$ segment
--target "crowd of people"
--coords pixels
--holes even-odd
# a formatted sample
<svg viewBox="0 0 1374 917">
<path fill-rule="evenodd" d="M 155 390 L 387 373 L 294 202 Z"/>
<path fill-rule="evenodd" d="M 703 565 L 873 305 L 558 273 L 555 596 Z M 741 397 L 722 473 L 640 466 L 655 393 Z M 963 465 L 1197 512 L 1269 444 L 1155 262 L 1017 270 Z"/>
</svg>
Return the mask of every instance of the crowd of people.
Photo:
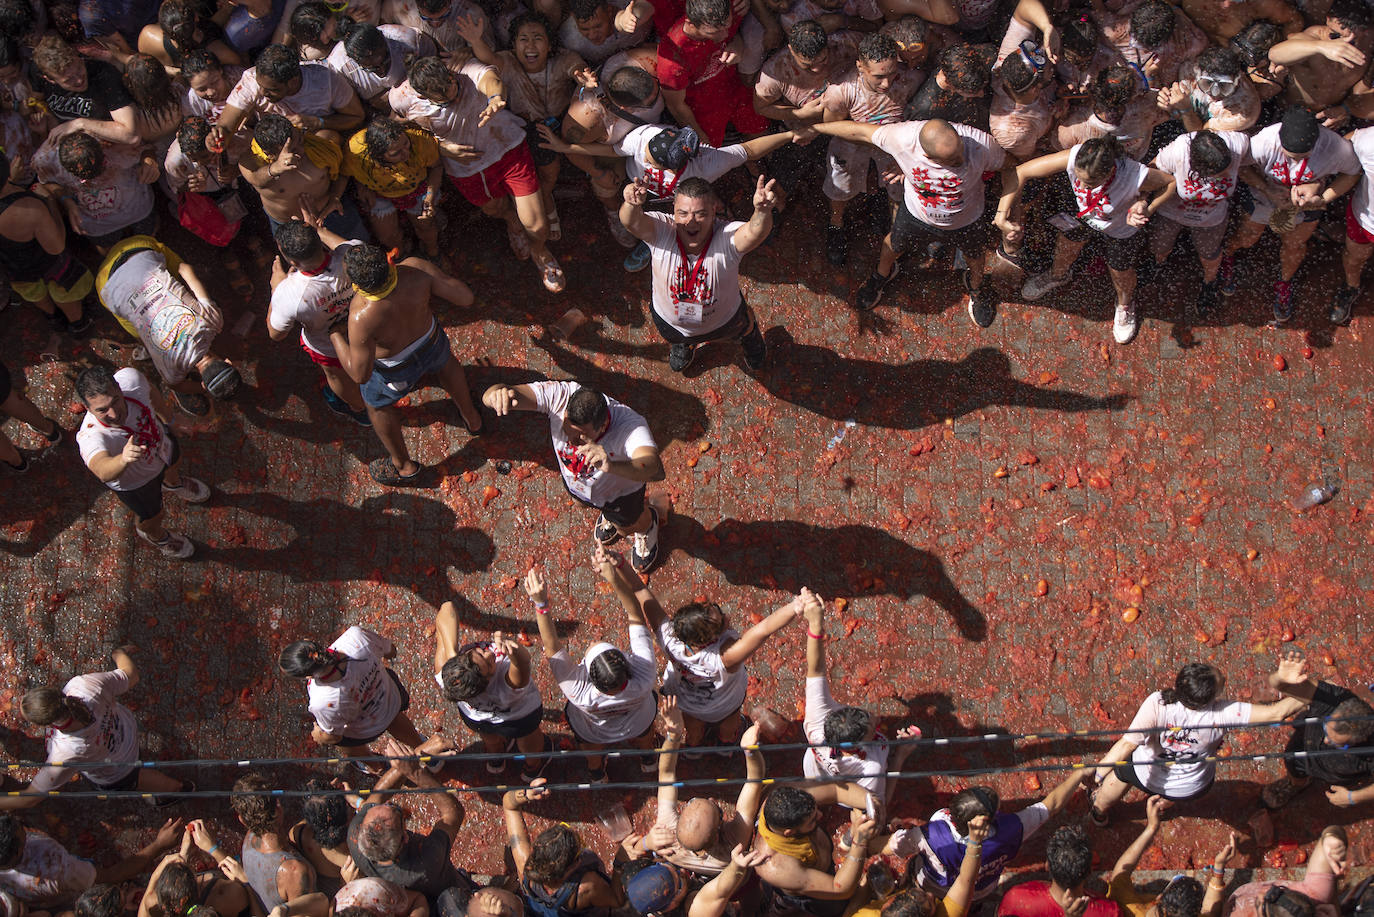
<svg viewBox="0 0 1374 917">
<path fill-rule="evenodd" d="M 294 338 L 321 373 L 320 396 L 340 418 L 373 429 L 386 454 L 367 466 L 381 486 L 418 485 L 428 471 L 408 451 L 397 403 L 431 380 L 447 391 L 469 436 L 487 433 L 484 415 L 545 414 L 562 483 L 595 514 L 593 568 L 625 610 L 624 650 L 605 634 L 578 659 L 565 643 L 540 569 L 524 578 L 549 677 L 563 695 L 580 793 L 619 778 L 658 784 L 654 824 L 625 827 L 607 864 L 564 822 L 532 833 L 525 807 L 557 808 L 544 772 L 554 756 L 533 652 L 509 634 L 466 633 L 452 602 L 436 609 L 434 680 L 478 742 L 504 812 L 511 872 L 479 880 L 464 866 L 465 811 L 445 772 L 463 750 L 452 736 L 423 736 L 407 714 L 411 695 L 389 663 L 402 648 L 358 625 L 328 643 L 302 638 L 280 653 L 281 676 L 303 680 L 318 746 L 367 772 L 365 795 L 336 779 L 312 781 L 299 813 L 281 799 L 274 772 L 247 772 L 229 788 L 238 827 L 173 818 L 136 854 L 97 868 L 17 816 L 78 779 L 101 792 L 139 792 L 156 806 L 191 805 L 191 781 L 140 765 L 138 723 L 118 698 L 140 681 L 135 647 L 115 649 L 112 669 L 26 692 L 21 713 L 47 736 L 48 765 L 0 803 L 0 900 L 9 916 L 394 917 L 813 914 L 819 917 L 960 917 L 979 909 L 1008 917 L 1330 917 L 1349 861 L 1345 830 L 1332 825 L 1313 842 L 1303 881 L 1228 883 L 1236 835 L 1202 873 L 1149 893 L 1132 878 L 1164 815 L 1209 792 L 1227 730 L 1306 714 L 1286 745 L 1286 774 L 1263 789 L 1263 806 L 1279 810 L 1316 784 L 1337 809 L 1374 800 L 1374 710 L 1349 689 L 1311 678 L 1301 652 L 1285 651 L 1268 683 L 1280 699 L 1265 705 L 1227 699 L 1219 668 L 1192 662 L 1145 700 L 1121 740 L 1027 808 L 1006 812 L 992 786 L 968 785 L 923 821 L 889 821 L 900 770 L 922 735 L 914 722 L 885 737 L 873 712 L 835 700 L 826 677 L 827 602 L 806 589 L 741 633 L 713 600 L 664 611 L 643 577 L 659 561 L 660 513 L 645 488 L 666 475 L 649 422 L 632 407 L 577 381 L 494 384 L 475 398 L 433 304 L 474 305 L 442 231 L 459 213 L 481 211 L 550 295 L 573 294 L 556 254 L 565 236 L 559 201 L 585 187 L 606 217 L 566 233 L 608 233 L 618 272 L 652 271 L 649 315 L 679 374 L 705 343 L 737 342 L 749 372 L 768 364 L 763 326 L 741 291 L 740 266 L 818 186 L 825 225 L 813 245 L 832 265 L 863 265 L 851 306 L 872 311 L 905 270 L 955 270 L 979 329 L 996 321 L 999 277 L 1021 271 L 1020 300 L 1064 294 L 1086 245 L 1104 255 L 1115 293 L 1114 341 L 1129 345 L 1141 326 L 1136 285 L 1198 260 L 1197 317 L 1216 316 L 1237 288 L 1242 255 L 1270 229 L 1279 239 L 1272 322 L 1283 327 L 1302 303 L 1298 279 L 1312 237 L 1342 248 L 1343 283 L 1329 300 L 1329 322 L 1349 323 L 1374 239 L 1374 11 L 1357 0 L 485 0 L 0 0 L 0 267 L 14 296 L 46 314 L 59 334 L 86 335 L 103 308 L 132 338 L 130 366 L 86 365 L 74 386 L 85 413 L 74 436 L 85 466 L 131 510 L 138 535 L 168 558 L 190 558 L 195 543 L 162 525 L 165 496 L 202 504 L 212 489 L 183 470 L 172 416 L 203 416 L 244 387 L 240 369 L 214 349 L 226 320 L 210 289 L 247 301 L 270 275 L 270 340 Z M 744 716 L 750 656 L 785 628 L 806 628 L 801 767 L 766 786 L 761 743 L 778 741 L 777 713 Z M 1130 792 L 1147 796 L 1145 829 L 1113 865 L 1104 895 L 1093 890 L 1093 831 Z M 699 747 L 734 747 L 744 780 L 732 806 L 710 793 L 679 801 L 678 765 Z M 1045 851 L 1049 881 L 1008 882 L 1023 845 L 1092 785 L 1083 820 L 1055 828 Z M 65 436 L 0 365 L 0 408 L 54 447 Z M 427 790 L 440 819 L 425 833 L 407 825 L 400 789 Z M 31 457 L 0 433 L 0 462 L 20 473 Z M 825 827 L 833 809 L 851 821 L 838 840 Z M 237 857 L 216 838 L 243 831 Z"/>
</svg>

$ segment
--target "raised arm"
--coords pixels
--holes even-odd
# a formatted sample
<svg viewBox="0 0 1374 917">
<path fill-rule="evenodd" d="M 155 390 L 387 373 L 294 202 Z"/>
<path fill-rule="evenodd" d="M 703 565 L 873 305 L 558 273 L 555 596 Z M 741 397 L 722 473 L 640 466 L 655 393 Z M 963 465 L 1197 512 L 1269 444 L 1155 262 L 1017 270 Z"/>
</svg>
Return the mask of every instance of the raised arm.
<svg viewBox="0 0 1374 917">
<path fill-rule="evenodd" d="M 1306 655 L 1295 647 L 1282 651 L 1276 670 L 1268 676 L 1268 682 L 1271 688 L 1285 695 L 1302 701 L 1306 704 L 1311 703 L 1319 686 L 1318 681 L 1310 676 Z"/>
<path fill-rule="evenodd" d="M 1207 886 L 1199 917 L 1218 917 L 1226 897 L 1225 869 L 1228 862 L 1235 854 L 1238 843 L 1237 834 L 1231 830 L 1228 842 L 1218 852 L 1213 862 L 1207 869 L 1208 875 Z"/>
<path fill-rule="evenodd" d="M 525 576 L 523 583 L 526 592 L 535 606 L 536 621 L 545 650 L 546 659 L 559 652 L 563 648 L 556 627 L 548 612 L 549 604 L 548 592 L 542 574 L 532 567 Z"/>
<path fill-rule="evenodd" d="M 766 641 L 770 637 L 783 629 L 801 616 L 804 601 L 802 596 L 797 596 L 751 627 L 722 654 L 722 661 L 730 672 L 737 671 Z"/>
<path fill-rule="evenodd" d="M 740 745 L 744 752 L 747 782 L 742 786 L 736 802 L 737 817 L 752 829 L 757 820 L 759 810 L 762 804 L 764 792 L 763 781 L 766 775 L 766 764 L 758 743 L 760 727 L 755 723 L 745 730 L 740 739 Z"/>
<path fill-rule="evenodd" d="M 545 778 L 540 777 L 533 781 L 530 787 L 506 792 L 503 797 L 502 804 L 507 833 L 507 843 L 510 848 L 516 871 L 517 877 L 523 877 L 525 865 L 531 852 L 531 844 L 522 809 L 525 804 L 549 796 L 549 791 L 544 788 Z"/>
<path fill-rule="evenodd" d="M 140 681 L 140 674 L 131 654 L 136 649 L 131 645 L 125 645 L 112 650 L 111 657 L 117 668 L 124 673 L 129 683 L 129 689 L 136 687 Z"/>
<path fill-rule="evenodd" d="M 657 231 L 655 223 L 642 208 L 649 195 L 648 186 L 640 179 L 636 179 L 631 183 L 626 185 L 623 191 L 623 200 L 619 212 L 619 218 L 623 226 L 635 237 L 646 242 L 653 238 Z"/>
<path fill-rule="evenodd" d="M 733 243 L 735 248 L 742 254 L 746 254 L 761 245 L 772 231 L 774 209 L 779 197 L 775 180 L 768 180 L 761 174 L 758 178 L 753 201 L 754 211 L 749 221 L 735 232 Z"/>
<path fill-rule="evenodd" d="M 1051 818 L 1060 811 L 1078 788 L 1082 781 L 1093 770 L 1087 767 L 1083 767 L 1075 770 L 1063 781 L 1052 790 L 1041 802 L 1047 809 Z"/>
<path fill-rule="evenodd" d="M 821 598 L 808 590 L 803 590 L 803 615 L 807 625 L 806 678 L 826 677 L 824 639 L 824 604 Z"/>
<path fill-rule="evenodd" d="M 747 878 L 752 868 L 765 862 L 773 856 L 770 849 L 746 849 L 743 844 L 736 844 L 731 852 L 730 863 L 714 878 L 701 888 L 688 909 L 687 917 L 722 917 L 731 900 Z"/>
<path fill-rule="evenodd" d="M 1169 801 L 1158 795 L 1151 795 L 1147 801 L 1147 817 L 1145 827 L 1128 848 L 1120 855 L 1113 868 L 1109 881 L 1115 881 L 1118 877 L 1131 874 L 1137 866 L 1142 856 L 1152 843 L 1160 827 L 1162 811 L 1170 805 Z"/>
<path fill-rule="evenodd" d="M 967 912 L 981 864 L 982 848 L 991 831 L 992 821 L 989 816 L 979 815 L 969 820 L 969 829 L 959 872 L 955 881 L 943 899 L 947 917 L 961 917 Z"/>
<path fill-rule="evenodd" d="M 592 565 L 596 573 L 611 586 L 627 615 L 629 624 L 648 626 L 636 596 L 634 586 L 620 573 L 623 563 L 620 557 L 605 550 L 604 546 L 598 545 L 592 560 Z"/>
</svg>

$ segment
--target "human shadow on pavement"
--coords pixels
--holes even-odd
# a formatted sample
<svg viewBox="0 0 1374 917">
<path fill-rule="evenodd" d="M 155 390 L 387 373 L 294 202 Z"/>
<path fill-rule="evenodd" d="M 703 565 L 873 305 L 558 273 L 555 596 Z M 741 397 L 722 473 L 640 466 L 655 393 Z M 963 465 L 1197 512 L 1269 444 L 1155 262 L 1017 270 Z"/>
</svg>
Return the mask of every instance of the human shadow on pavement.
<svg viewBox="0 0 1374 917">
<path fill-rule="evenodd" d="M 890 595 L 905 601 L 917 596 L 928 597 L 948 614 L 964 639 L 981 642 L 987 635 L 986 617 L 960 592 L 937 555 L 914 547 L 879 529 L 866 525 L 819 526 L 791 520 L 743 521 L 727 517 L 710 530 L 692 517 L 675 513 L 668 519 L 666 542 L 720 571 L 730 583 L 797 593 L 804 585 L 824 596 Z M 806 546 L 829 546 L 842 558 L 862 558 L 836 563 L 817 563 L 804 551 Z"/>
<path fill-rule="evenodd" d="M 777 326 L 767 331 L 770 367 L 757 377 L 773 396 L 832 419 L 853 419 L 864 425 L 897 429 L 919 429 L 993 405 L 1021 406 L 1062 412 L 1113 411 L 1122 409 L 1131 398 L 1124 392 L 1100 397 L 1072 391 L 1046 388 L 1013 377 L 1010 358 L 994 348 L 979 348 L 960 361 L 921 359 L 902 364 L 891 364 L 841 356 L 827 347 L 796 343 L 786 329 Z"/>
<path fill-rule="evenodd" d="M 446 569 L 451 566 L 466 574 L 487 568 L 495 554 L 494 540 L 479 528 L 458 525 L 455 512 L 441 500 L 412 493 L 395 491 L 362 499 L 357 507 L 332 499 L 290 500 L 268 492 L 218 494 L 216 506 L 238 510 L 250 517 L 265 517 L 271 524 L 247 530 L 248 518 L 227 530 L 216 530 L 217 544 L 203 548 L 198 557 L 237 569 L 258 569 L 280 573 L 300 582 L 327 580 L 375 580 L 408 588 L 434 608 L 452 595 Z M 280 538 L 283 527 L 291 534 Z"/>
</svg>

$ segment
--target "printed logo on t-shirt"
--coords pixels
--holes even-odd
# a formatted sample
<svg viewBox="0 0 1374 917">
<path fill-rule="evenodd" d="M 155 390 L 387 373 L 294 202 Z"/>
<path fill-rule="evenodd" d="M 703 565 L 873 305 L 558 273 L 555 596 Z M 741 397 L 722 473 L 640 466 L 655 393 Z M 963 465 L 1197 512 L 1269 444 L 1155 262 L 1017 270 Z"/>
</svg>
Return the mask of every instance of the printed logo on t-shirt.
<svg viewBox="0 0 1374 917">
<path fill-rule="evenodd" d="M 81 211 L 91 217 L 100 217 L 114 212 L 117 208 L 118 194 L 118 189 L 112 186 L 92 190 L 82 187 L 77 193 Z"/>
<path fill-rule="evenodd" d="M 1180 192 L 1181 205 L 1184 209 L 1199 210 L 1209 209 L 1211 205 L 1228 199 L 1233 188 L 1233 180 L 1228 176 L 1201 178 L 1186 175 L 1182 180 Z"/>
<path fill-rule="evenodd" d="M 579 481 L 588 481 L 597 474 L 598 470 L 595 465 L 589 462 L 569 444 L 564 443 L 557 446 L 556 453 L 561 463 L 574 478 Z"/>
<path fill-rule="evenodd" d="M 1166 760 L 1175 760 L 1194 756 L 1200 743 L 1197 733 L 1192 727 L 1182 726 L 1171 726 L 1159 734 L 1158 741 L 1161 751 L 1160 758 Z"/>
<path fill-rule="evenodd" d="M 672 301 L 678 312 L 682 303 L 706 305 L 713 303 L 715 298 L 715 286 L 711 276 L 709 264 L 695 262 L 689 266 L 685 260 L 679 260 L 674 270 L 668 286 Z M 708 254 L 704 252 L 696 257 L 707 258 Z M 695 270 L 695 282 L 693 283 L 690 274 Z"/>
<path fill-rule="evenodd" d="M 1291 162 L 1286 156 L 1280 155 L 1270 168 L 1269 173 L 1277 183 L 1287 186 L 1293 186 L 1313 181 L 1315 176 L 1308 166 L 1308 159 L 1305 158 L 1296 163 Z"/>
<path fill-rule="evenodd" d="M 924 207 L 930 210 L 952 213 L 957 212 L 963 203 L 962 180 L 957 174 L 938 175 L 932 176 L 927 169 L 920 167 L 912 167 L 910 179 L 914 191 Z"/>
</svg>

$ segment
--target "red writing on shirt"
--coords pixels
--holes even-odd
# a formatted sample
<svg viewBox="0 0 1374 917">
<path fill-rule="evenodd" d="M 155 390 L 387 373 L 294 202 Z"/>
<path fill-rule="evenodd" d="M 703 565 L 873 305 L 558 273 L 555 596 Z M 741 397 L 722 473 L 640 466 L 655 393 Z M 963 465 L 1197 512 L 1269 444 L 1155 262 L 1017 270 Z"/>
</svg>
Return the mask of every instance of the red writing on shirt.
<svg viewBox="0 0 1374 917">
<path fill-rule="evenodd" d="M 1189 176 L 1182 180 L 1180 196 L 1185 207 L 1203 208 L 1212 203 L 1226 200 L 1230 195 L 1234 183 L 1229 177 L 1215 178 L 1197 178 Z"/>
<path fill-rule="evenodd" d="M 913 189 L 924 207 L 929 208 L 942 208 L 952 211 L 958 210 L 963 203 L 962 182 L 960 177 L 952 174 L 932 176 L 926 168 L 912 167 L 910 178 Z"/>
<path fill-rule="evenodd" d="M 1269 173 L 1277 182 L 1286 186 L 1292 186 L 1313 181 L 1314 175 L 1308 166 L 1308 160 L 1305 158 L 1294 165 L 1285 156 L 1281 156 L 1270 168 Z"/>
<path fill-rule="evenodd" d="M 705 305 L 714 302 L 715 291 L 709 268 L 706 264 L 692 264 L 696 276 L 693 284 L 686 261 L 679 261 L 668 283 L 670 295 L 675 306 L 682 302 L 693 302 Z"/>
<path fill-rule="evenodd" d="M 589 480 L 598 470 L 570 445 L 564 444 L 557 448 L 556 453 L 560 461 L 576 480 Z"/>
</svg>

